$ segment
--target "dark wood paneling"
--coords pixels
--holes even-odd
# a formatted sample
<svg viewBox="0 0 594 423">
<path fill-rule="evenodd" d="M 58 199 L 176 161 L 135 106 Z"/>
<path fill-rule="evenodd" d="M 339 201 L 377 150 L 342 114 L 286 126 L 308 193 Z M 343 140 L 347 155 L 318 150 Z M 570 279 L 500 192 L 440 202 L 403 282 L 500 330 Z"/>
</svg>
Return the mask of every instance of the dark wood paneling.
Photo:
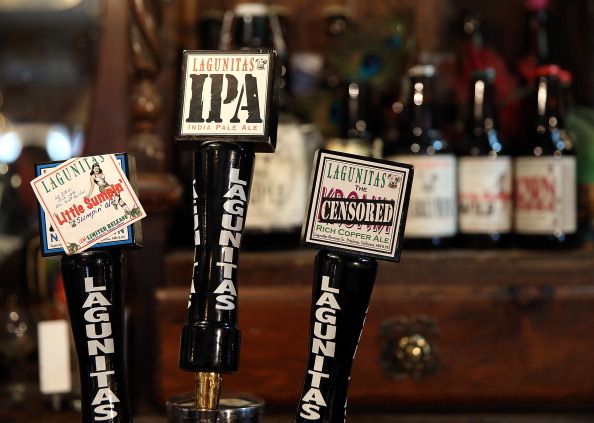
<svg viewBox="0 0 594 423">
<path fill-rule="evenodd" d="M 401 265 L 381 264 L 366 326 L 353 370 L 350 403 L 356 407 L 378 406 L 396 409 L 403 407 L 461 407 L 470 405 L 487 409 L 536 406 L 587 407 L 594 404 L 594 344 L 588 342 L 594 322 L 594 285 L 590 285 L 594 264 L 589 252 L 558 254 L 514 252 L 473 254 L 468 252 L 449 252 L 438 254 L 411 254 L 404 257 Z M 228 390 L 245 390 L 260 395 L 273 405 L 296 404 L 301 387 L 306 355 L 306 342 L 311 293 L 309 287 L 313 254 L 307 251 L 292 254 L 261 255 L 247 254 L 242 257 L 240 280 L 240 326 L 243 331 L 241 367 L 238 373 L 224 378 L 224 388 Z M 425 316 L 436 323 L 439 333 L 437 342 L 441 364 L 434 374 L 416 379 L 395 379 L 386 375 L 379 364 L 380 348 L 379 327 L 394 316 Z M 157 389 L 161 403 L 169 396 L 192 388 L 192 376 L 177 369 L 180 328 L 186 319 L 187 287 L 166 287 L 157 292 L 159 347 Z"/>
<path fill-rule="evenodd" d="M 126 151 L 126 143 L 128 132 L 128 88 L 127 84 L 128 74 L 128 60 L 129 54 L 127 41 L 128 21 L 127 4 L 121 0 L 105 0 L 103 23 L 101 30 L 98 68 L 94 88 L 88 127 L 86 133 L 86 143 L 84 149 L 84 155 L 106 154 Z"/>
</svg>

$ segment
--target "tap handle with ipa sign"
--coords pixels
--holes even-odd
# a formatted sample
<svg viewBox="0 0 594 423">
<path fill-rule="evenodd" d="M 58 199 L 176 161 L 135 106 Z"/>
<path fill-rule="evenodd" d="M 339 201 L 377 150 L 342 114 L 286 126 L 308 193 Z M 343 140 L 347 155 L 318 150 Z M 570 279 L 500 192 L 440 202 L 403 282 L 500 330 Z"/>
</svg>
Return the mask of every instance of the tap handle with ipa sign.
<svg viewBox="0 0 594 423">
<path fill-rule="evenodd" d="M 133 157 L 127 154 L 117 154 L 77 158 L 67 161 L 36 164 L 36 178 L 31 183 L 38 198 L 41 235 L 41 251 L 43 256 L 62 255 L 61 266 L 72 331 L 78 359 L 81 389 L 82 421 L 132 422 L 132 415 L 129 397 L 125 350 L 124 311 L 124 256 L 120 248 L 140 247 L 143 242 L 139 220 L 145 215 L 135 193 L 135 169 Z"/>
<path fill-rule="evenodd" d="M 194 204 L 195 256 L 187 324 L 182 328 L 179 367 L 196 373 L 195 405 L 197 409 L 210 411 L 215 420 L 222 374 L 237 371 L 239 363 L 240 332 L 237 327 L 238 289 L 237 283 L 239 250 L 247 209 L 254 163 L 254 152 L 274 152 L 278 119 L 279 68 L 274 51 L 243 51 L 239 52 L 185 51 L 182 70 L 182 95 L 177 137 L 178 145 L 192 149 L 194 156 L 194 177 L 193 186 Z"/>
<path fill-rule="evenodd" d="M 197 386 L 211 385 L 214 390 L 204 389 L 196 408 L 215 409 L 218 393 L 215 385 L 220 383 L 220 374 L 237 371 L 239 364 L 240 332 L 237 326 L 237 283 L 239 250 L 248 202 L 254 162 L 254 153 L 238 144 L 213 142 L 204 144 L 194 154 L 194 168 L 195 246 L 194 265 L 187 324 L 182 329 L 179 364 L 182 369 L 197 372 Z"/>
<path fill-rule="evenodd" d="M 302 237 L 306 245 L 321 248 L 315 261 L 309 343 L 309 354 L 302 392 L 294 422 L 316 422 L 333 423 L 345 420 L 351 370 L 370 301 L 377 270 L 377 259 L 399 261 L 402 240 L 414 168 L 409 165 L 330 151 L 320 150 L 316 156 L 307 219 L 304 225 Z"/>
</svg>

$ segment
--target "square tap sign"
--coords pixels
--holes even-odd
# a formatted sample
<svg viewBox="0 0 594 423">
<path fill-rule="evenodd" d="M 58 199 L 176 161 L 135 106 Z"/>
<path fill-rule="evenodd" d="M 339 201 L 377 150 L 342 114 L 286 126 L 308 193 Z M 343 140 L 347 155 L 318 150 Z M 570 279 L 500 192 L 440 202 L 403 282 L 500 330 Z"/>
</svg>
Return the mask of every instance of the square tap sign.
<svg viewBox="0 0 594 423">
<path fill-rule="evenodd" d="M 413 175 L 413 166 L 405 164 L 325 150 L 319 150 L 314 161 L 308 215 L 303 227 L 302 240 L 308 246 L 393 261 L 399 261 Z"/>
<path fill-rule="evenodd" d="M 61 163 L 57 162 L 36 165 L 36 178 L 30 182 L 40 206 L 40 227 L 42 239 L 42 253 L 46 255 L 79 253 L 96 245 L 103 248 L 110 246 L 137 246 L 141 241 L 140 226 L 135 224 L 146 215 L 126 174 L 133 174 L 130 157 L 123 153 L 74 158 Z"/>
</svg>

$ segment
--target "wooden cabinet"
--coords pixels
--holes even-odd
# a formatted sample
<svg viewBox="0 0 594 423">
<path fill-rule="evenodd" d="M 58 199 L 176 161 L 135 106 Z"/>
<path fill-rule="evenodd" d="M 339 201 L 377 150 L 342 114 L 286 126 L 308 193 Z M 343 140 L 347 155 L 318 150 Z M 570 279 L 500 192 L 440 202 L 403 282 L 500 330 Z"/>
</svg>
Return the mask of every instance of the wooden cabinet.
<svg viewBox="0 0 594 423">
<path fill-rule="evenodd" d="M 594 254 L 590 251 L 552 252 L 451 250 L 444 252 L 404 252 L 401 264 L 381 263 L 364 332 L 353 369 L 350 391 L 350 405 L 354 408 L 377 406 L 383 409 L 475 409 L 494 410 L 524 408 L 589 409 L 594 405 Z M 265 253 L 242 253 L 239 270 L 239 309 L 242 343 L 240 372 L 224 377 L 224 389 L 249 391 L 262 397 L 271 405 L 294 406 L 301 391 L 306 356 L 314 251 L 301 251 Z M 162 403 L 169 396 L 192 389 L 193 377 L 177 368 L 180 330 L 185 321 L 193 254 L 184 252 L 169 255 L 167 263 L 167 285 L 157 291 L 158 341 L 156 400 Z"/>
</svg>

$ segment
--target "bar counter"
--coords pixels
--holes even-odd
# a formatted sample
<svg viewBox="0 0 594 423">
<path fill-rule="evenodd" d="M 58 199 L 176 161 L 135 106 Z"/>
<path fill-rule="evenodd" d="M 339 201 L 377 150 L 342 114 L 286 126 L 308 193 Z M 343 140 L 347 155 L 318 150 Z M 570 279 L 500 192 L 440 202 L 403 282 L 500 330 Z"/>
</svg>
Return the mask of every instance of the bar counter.
<svg viewBox="0 0 594 423">
<path fill-rule="evenodd" d="M 348 423 L 589 423 L 594 421 L 594 414 L 556 414 L 551 414 L 378 414 L 374 415 L 368 414 L 351 414 L 348 419 Z M 1 422 L 10 423 L 30 423 L 42 421 L 46 423 L 80 423 L 80 415 L 75 412 L 56 413 L 40 412 L 34 412 L 17 418 L 0 415 Z M 266 414 L 263 419 L 263 423 L 290 423 L 294 420 L 292 414 Z M 165 415 L 141 415 L 134 419 L 134 423 L 165 423 Z"/>
</svg>

